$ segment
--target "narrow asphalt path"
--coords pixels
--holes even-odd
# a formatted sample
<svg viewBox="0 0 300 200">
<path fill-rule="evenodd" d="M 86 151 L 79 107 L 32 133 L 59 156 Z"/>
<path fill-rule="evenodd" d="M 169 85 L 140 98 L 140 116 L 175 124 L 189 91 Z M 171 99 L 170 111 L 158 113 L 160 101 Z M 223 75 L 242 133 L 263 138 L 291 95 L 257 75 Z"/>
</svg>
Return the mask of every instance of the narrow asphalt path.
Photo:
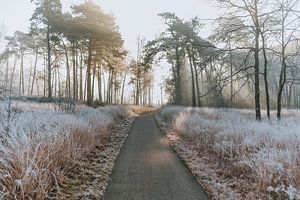
<svg viewBox="0 0 300 200">
<path fill-rule="evenodd" d="M 205 192 L 196 181 L 195 179 L 177 156 L 172 150 L 159 128 L 157 127 L 152 114 L 139 117 L 135 122 L 115 164 L 115 167 L 112 174 L 112 179 L 104 195 L 104 200 L 206 200 L 208 198 Z"/>
</svg>

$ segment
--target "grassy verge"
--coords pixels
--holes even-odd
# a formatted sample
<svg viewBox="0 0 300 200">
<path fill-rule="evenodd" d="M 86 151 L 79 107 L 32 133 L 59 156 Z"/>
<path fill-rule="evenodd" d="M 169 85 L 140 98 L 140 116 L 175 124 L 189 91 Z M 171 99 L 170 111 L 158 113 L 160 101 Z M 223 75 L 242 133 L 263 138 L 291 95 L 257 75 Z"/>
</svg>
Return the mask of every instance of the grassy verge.
<svg viewBox="0 0 300 200">
<path fill-rule="evenodd" d="M 163 107 L 158 116 L 167 131 L 169 139 L 174 147 L 181 157 L 185 160 L 192 172 L 196 175 L 198 179 L 210 192 L 214 199 L 299 199 L 300 191 L 300 140 L 299 135 L 300 125 L 299 121 L 300 113 L 297 111 L 285 111 L 283 120 L 279 122 L 275 120 L 271 121 L 256 122 L 253 118 L 253 113 L 249 110 L 219 109 L 198 108 L 170 107 Z"/>
<path fill-rule="evenodd" d="M 1 138 L 0 149 L 0 199 L 44 199 L 51 198 L 53 194 L 61 191 L 61 184 L 65 178 L 66 173 L 74 168 L 95 146 L 103 141 L 108 131 L 109 126 L 118 120 L 127 116 L 127 112 L 125 108 L 119 106 L 94 109 L 82 107 L 71 113 L 52 110 L 47 107 L 43 109 L 41 104 L 37 104 L 38 109 L 31 108 L 31 110 L 21 108 L 27 108 L 26 106 L 20 107 L 5 103 L 1 103 L 0 108 L 1 115 L 0 122 L 0 134 Z"/>
</svg>

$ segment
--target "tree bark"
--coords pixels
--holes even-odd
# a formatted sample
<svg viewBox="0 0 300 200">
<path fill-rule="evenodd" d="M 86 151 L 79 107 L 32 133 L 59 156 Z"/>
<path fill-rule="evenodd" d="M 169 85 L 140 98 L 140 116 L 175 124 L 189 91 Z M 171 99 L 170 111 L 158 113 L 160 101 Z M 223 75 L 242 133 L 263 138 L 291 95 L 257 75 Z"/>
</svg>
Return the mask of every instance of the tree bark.
<svg viewBox="0 0 300 200">
<path fill-rule="evenodd" d="M 195 107 L 197 106 L 196 102 L 196 98 L 195 85 L 195 79 L 193 66 L 192 61 L 190 50 L 188 50 L 188 54 L 190 67 L 192 83 L 192 106 Z"/>
<path fill-rule="evenodd" d="M 101 70 L 99 65 L 98 74 L 98 91 L 99 101 L 102 102 L 103 102 L 102 93 L 102 85 Z"/>
<path fill-rule="evenodd" d="M 125 73 L 124 77 L 123 78 L 122 88 L 121 99 L 121 104 L 124 104 L 124 97 L 125 83 L 127 74 Z"/>
<path fill-rule="evenodd" d="M 52 99 L 52 89 L 51 84 L 52 86 L 51 79 L 51 71 L 52 73 L 51 66 L 51 54 L 50 37 L 50 28 L 49 23 L 48 21 L 47 28 L 47 59 L 48 63 L 47 63 L 48 79 L 48 98 L 51 99 Z"/>
<path fill-rule="evenodd" d="M 91 81 L 91 73 L 92 57 L 92 42 L 91 38 L 89 39 L 88 54 L 87 71 L 87 104 L 88 106 L 92 106 L 93 100 L 92 94 Z"/>
<path fill-rule="evenodd" d="M 285 36 L 285 18 L 284 18 L 281 23 L 281 53 L 282 65 L 280 74 L 278 87 L 279 89 L 277 97 L 277 119 L 280 120 L 281 120 L 282 98 L 282 95 L 283 91 L 286 81 L 286 67 L 287 67 L 285 54 L 286 48 L 284 34 Z M 284 10 L 283 6 L 281 9 L 282 14 L 282 18 L 284 15 Z"/>
<path fill-rule="evenodd" d="M 196 87 L 197 97 L 197 106 L 199 106 L 200 108 L 201 104 L 201 100 L 200 89 L 199 80 L 199 76 L 197 67 L 195 58 L 193 54 L 192 53 L 192 58 L 195 74 Z"/>
<path fill-rule="evenodd" d="M 140 80 L 139 79 L 141 78 L 137 77 L 136 84 L 136 93 L 135 97 L 136 95 L 135 104 L 138 105 L 140 104 L 140 83 L 139 85 Z"/>
<path fill-rule="evenodd" d="M 34 85 L 36 77 L 37 66 L 38 56 L 38 47 L 36 50 L 35 61 L 33 73 L 33 78 L 31 88 L 30 94 L 32 97 L 33 93 Z"/>
<path fill-rule="evenodd" d="M 266 50 L 265 45 L 265 38 L 263 33 L 261 33 L 262 41 L 262 47 L 264 59 L 264 78 L 265 88 L 266 98 L 267 114 L 268 119 L 270 120 L 270 100 L 269 91 L 268 74 L 268 62 Z"/>
<path fill-rule="evenodd" d="M 175 87 L 176 95 L 175 104 L 180 105 L 182 105 L 182 97 L 181 80 L 181 65 L 180 60 L 179 47 L 176 46 L 175 48 L 176 56 L 176 75 L 177 77 L 175 81 Z"/>
<path fill-rule="evenodd" d="M 80 100 L 83 100 L 83 54 L 81 51 L 80 56 L 80 73 L 79 71 L 80 75 L 79 74 L 80 78 L 79 83 L 79 87 L 80 93 L 79 91 L 80 95 Z"/>
<path fill-rule="evenodd" d="M 260 96 L 260 79 L 259 58 L 259 53 L 260 49 L 259 44 L 260 31 L 260 27 L 258 18 L 257 13 L 257 1 L 255 4 L 255 17 L 254 15 L 255 21 L 255 59 L 255 63 L 254 67 L 255 71 L 255 107 L 256 119 L 257 121 L 261 121 L 262 120 L 261 115 Z"/>
<path fill-rule="evenodd" d="M 17 63 L 17 59 L 15 54 L 13 69 L 11 75 L 10 86 L 10 90 L 9 88 L 10 96 L 12 94 L 12 90 L 14 78 L 16 65 Z"/>
<path fill-rule="evenodd" d="M 72 42 L 72 56 L 73 72 L 73 98 L 75 101 L 76 97 L 76 91 L 77 93 L 76 89 L 77 81 L 76 75 L 77 77 L 76 70 L 76 63 L 75 52 L 76 54 L 75 49 L 75 42 Z"/>
<path fill-rule="evenodd" d="M 104 97 L 103 95 L 104 100 L 103 98 L 104 102 L 107 102 L 106 89 L 106 84 L 104 72 L 102 70 L 102 74 L 103 86 L 103 91 Z"/>
<path fill-rule="evenodd" d="M 230 64 L 230 103 L 231 105 L 229 106 L 233 107 L 234 105 L 234 93 L 233 89 L 234 91 L 233 82 L 233 61 L 231 47 L 231 43 L 230 38 L 228 43 L 229 47 L 229 51 L 230 49 L 229 53 L 230 59 L 229 57 L 230 61 L 229 60 Z"/>
<path fill-rule="evenodd" d="M 96 71 L 96 67 L 97 63 L 95 61 L 93 69 L 92 72 L 93 70 L 92 75 L 92 96 L 94 99 L 95 94 L 94 96 L 95 88 L 95 83 Z"/>
<path fill-rule="evenodd" d="M 7 55 L 6 61 L 6 65 L 5 80 L 5 89 L 8 90 L 9 88 L 8 89 L 9 80 L 8 75 L 9 77 L 9 55 Z"/>
<path fill-rule="evenodd" d="M 108 103 L 111 103 L 110 97 L 111 83 L 111 73 L 110 69 L 108 73 L 107 84 L 107 89 L 106 93 L 107 91 L 106 98 Z"/>
<path fill-rule="evenodd" d="M 21 50 L 20 55 L 21 53 L 21 63 L 20 67 L 19 82 L 19 95 L 24 95 L 24 50 Z"/>
</svg>

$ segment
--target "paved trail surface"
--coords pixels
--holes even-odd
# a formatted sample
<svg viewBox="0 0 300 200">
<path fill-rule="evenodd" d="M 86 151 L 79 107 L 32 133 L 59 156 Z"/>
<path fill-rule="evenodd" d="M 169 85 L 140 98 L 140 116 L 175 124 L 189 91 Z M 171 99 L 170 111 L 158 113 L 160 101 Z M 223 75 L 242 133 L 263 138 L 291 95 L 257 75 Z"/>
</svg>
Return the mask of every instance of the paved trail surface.
<svg viewBox="0 0 300 200">
<path fill-rule="evenodd" d="M 115 167 L 112 174 L 112 180 L 107 189 L 104 196 L 104 200 L 206 200 L 208 198 L 205 192 L 196 181 L 195 179 L 177 156 L 172 150 L 165 138 L 157 126 L 151 114 L 150 114 L 137 118 L 134 124 L 115 164 Z"/>
</svg>

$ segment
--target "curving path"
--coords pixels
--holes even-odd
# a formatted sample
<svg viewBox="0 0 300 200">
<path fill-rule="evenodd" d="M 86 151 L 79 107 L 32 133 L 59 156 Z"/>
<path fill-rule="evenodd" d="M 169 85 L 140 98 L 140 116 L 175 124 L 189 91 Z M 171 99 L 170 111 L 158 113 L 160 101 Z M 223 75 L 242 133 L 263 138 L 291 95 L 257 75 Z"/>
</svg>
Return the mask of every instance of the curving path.
<svg viewBox="0 0 300 200">
<path fill-rule="evenodd" d="M 116 162 L 112 175 L 112 179 L 104 195 L 104 200 L 206 200 L 208 198 L 205 192 L 200 186 L 182 162 L 171 148 L 153 119 L 153 115 L 149 114 L 137 118 L 133 125 L 128 137 L 124 145 Z"/>
</svg>

